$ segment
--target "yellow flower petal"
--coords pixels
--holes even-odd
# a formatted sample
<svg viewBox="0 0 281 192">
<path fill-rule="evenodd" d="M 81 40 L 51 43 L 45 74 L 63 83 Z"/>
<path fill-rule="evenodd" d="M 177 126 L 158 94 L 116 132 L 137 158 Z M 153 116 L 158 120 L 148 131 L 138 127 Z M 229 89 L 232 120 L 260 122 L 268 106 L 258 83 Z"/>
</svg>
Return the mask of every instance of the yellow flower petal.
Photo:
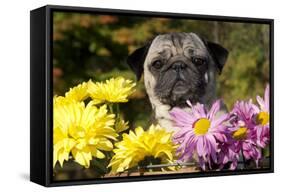
<svg viewBox="0 0 281 192">
<path fill-rule="evenodd" d="M 116 139 L 118 135 L 114 129 L 115 117 L 113 114 L 108 114 L 107 107 L 106 105 L 99 108 L 97 107 L 91 102 L 86 105 L 82 102 L 70 100 L 60 97 L 54 97 L 54 129 L 53 127 L 54 135 L 54 154 L 53 165 L 55 166 L 58 161 L 62 167 L 63 163 L 69 159 L 69 155 L 72 154 L 75 161 L 81 165 L 87 168 L 90 166 L 90 161 L 94 155 L 95 158 L 103 158 L 106 156 L 99 150 L 105 151 L 109 151 L 113 149 L 112 141 Z"/>
<path fill-rule="evenodd" d="M 75 159 L 75 161 L 86 168 L 89 168 L 90 164 L 90 162 L 92 159 L 92 155 L 90 151 L 88 150 L 84 151 L 72 150 L 72 153 Z"/>
<path fill-rule="evenodd" d="M 171 162 L 174 160 L 176 148 L 172 141 L 171 137 L 171 133 L 168 132 L 164 129 L 157 125 L 157 126 L 152 125 L 147 131 L 144 131 L 142 127 L 137 127 L 134 132 L 130 130 L 129 134 L 123 134 L 123 140 L 115 144 L 116 148 L 112 151 L 115 153 L 108 167 L 111 167 L 111 172 L 113 173 L 126 171 L 128 169 L 136 166 L 147 157 L 159 158 L 163 163 Z"/>
<path fill-rule="evenodd" d="M 124 131 L 128 129 L 129 128 L 128 124 L 128 120 L 126 123 L 123 119 L 120 119 L 120 120 L 116 122 L 115 127 L 116 132 L 119 133 Z"/>
<path fill-rule="evenodd" d="M 91 147 L 91 152 L 92 156 L 96 157 L 100 159 L 106 158 L 105 157 L 105 156 L 101 151 L 94 147 Z"/>
<path fill-rule="evenodd" d="M 74 146 L 75 145 L 75 141 L 71 139 L 67 138 L 65 138 L 63 139 L 55 144 L 54 143 L 53 154 L 53 167 L 55 167 L 57 161 L 59 162 L 62 167 L 64 162 L 64 161 L 68 161 L 70 152 Z"/>
<path fill-rule="evenodd" d="M 131 80 L 126 80 L 122 77 L 118 77 L 116 78 L 112 78 L 103 83 L 97 82 L 98 83 L 89 82 L 88 85 L 88 92 L 92 99 L 95 104 L 99 104 L 107 102 L 112 103 L 128 102 L 128 96 L 132 94 L 134 92 L 133 88 L 135 87 L 135 83 L 134 82 L 133 84 Z"/>
<path fill-rule="evenodd" d="M 88 83 L 92 82 L 90 81 L 87 83 L 85 82 L 76 86 L 72 88 L 70 88 L 70 90 L 65 94 L 65 98 L 69 100 L 79 101 L 77 102 L 83 101 L 89 97 L 88 90 Z"/>
<path fill-rule="evenodd" d="M 106 139 L 103 139 L 99 141 L 100 142 L 96 144 L 98 145 L 96 145 L 98 149 L 106 151 L 111 151 L 113 149 L 113 145 L 110 141 Z"/>
</svg>

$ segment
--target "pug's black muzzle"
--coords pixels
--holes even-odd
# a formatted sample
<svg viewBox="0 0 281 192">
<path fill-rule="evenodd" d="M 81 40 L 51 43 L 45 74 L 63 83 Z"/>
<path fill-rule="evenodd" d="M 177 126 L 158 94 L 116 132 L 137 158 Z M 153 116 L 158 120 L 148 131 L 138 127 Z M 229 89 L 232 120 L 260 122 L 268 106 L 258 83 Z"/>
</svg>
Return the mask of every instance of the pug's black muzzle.
<svg viewBox="0 0 281 192">
<path fill-rule="evenodd" d="M 201 96 L 204 89 L 204 82 L 202 74 L 198 70 L 194 64 L 185 57 L 176 56 L 171 58 L 163 68 L 159 74 L 156 86 L 155 87 L 155 92 L 159 98 L 163 103 L 168 104 L 172 106 L 186 106 L 186 100 L 190 100 L 192 102 L 197 102 L 199 97 Z"/>
</svg>

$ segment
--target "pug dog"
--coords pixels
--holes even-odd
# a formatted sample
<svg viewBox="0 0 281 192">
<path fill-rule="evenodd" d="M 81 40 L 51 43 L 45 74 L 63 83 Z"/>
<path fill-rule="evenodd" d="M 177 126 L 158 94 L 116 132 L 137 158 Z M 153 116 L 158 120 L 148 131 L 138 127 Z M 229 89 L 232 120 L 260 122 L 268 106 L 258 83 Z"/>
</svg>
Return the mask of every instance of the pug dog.
<svg viewBox="0 0 281 192">
<path fill-rule="evenodd" d="M 173 107 L 179 107 L 187 111 L 190 109 L 186 102 L 188 100 L 193 104 L 199 102 L 204 104 L 209 107 L 213 103 L 216 98 L 216 74 L 220 74 L 226 62 L 228 55 L 228 50 L 218 44 L 206 40 L 193 33 L 178 32 L 176 33 L 171 33 L 158 35 L 149 43 L 142 47 L 137 49 L 127 57 L 127 62 L 136 75 L 138 81 L 144 74 L 144 81 L 146 90 L 153 110 L 154 122 L 158 124 L 169 131 L 177 131 L 172 122 L 169 112 Z"/>
</svg>

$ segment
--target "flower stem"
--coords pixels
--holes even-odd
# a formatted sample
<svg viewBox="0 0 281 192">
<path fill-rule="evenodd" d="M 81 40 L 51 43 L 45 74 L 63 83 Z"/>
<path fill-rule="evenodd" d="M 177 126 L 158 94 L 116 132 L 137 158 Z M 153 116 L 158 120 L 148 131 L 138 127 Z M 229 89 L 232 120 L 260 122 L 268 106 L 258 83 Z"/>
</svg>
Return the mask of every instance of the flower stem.
<svg viewBox="0 0 281 192">
<path fill-rule="evenodd" d="M 116 123 L 117 125 L 120 121 L 121 123 L 121 118 L 120 111 L 119 104 L 116 104 L 115 108 L 116 110 L 116 115 L 115 113 L 116 117 Z"/>
<path fill-rule="evenodd" d="M 119 104 L 116 104 L 116 112 L 119 116 L 120 112 Z"/>
<path fill-rule="evenodd" d="M 114 114 L 113 106 L 114 105 L 110 103 L 109 105 L 108 103 L 110 113 L 113 114 Z"/>
<path fill-rule="evenodd" d="M 246 167 L 246 162 L 243 152 L 243 148 L 241 148 L 242 159 L 243 163 L 243 168 L 241 169 L 245 169 Z"/>
</svg>

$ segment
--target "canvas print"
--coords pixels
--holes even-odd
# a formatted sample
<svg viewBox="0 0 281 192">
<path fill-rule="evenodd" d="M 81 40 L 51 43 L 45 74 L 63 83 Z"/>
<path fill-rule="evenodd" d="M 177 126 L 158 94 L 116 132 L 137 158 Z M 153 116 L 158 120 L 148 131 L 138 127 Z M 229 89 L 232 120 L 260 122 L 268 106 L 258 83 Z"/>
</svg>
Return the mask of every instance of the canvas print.
<svg viewBox="0 0 281 192">
<path fill-rule="evenodd" d="M 247 170 L 269 169 L 271 156 L 270 149 L 271 136 L 270 116 L 270 24 L 180 18 L 117 14 L 86 13 L 54 11 L 52 17 L 53 123 L 52 132 L 53 154 L 52 177 L 53 181 L 66 181 L 95 179 L 146 177 L 154 175 L 166 175 L 217 172 L 227 171 L 231 172 Z"/>
</svg>

